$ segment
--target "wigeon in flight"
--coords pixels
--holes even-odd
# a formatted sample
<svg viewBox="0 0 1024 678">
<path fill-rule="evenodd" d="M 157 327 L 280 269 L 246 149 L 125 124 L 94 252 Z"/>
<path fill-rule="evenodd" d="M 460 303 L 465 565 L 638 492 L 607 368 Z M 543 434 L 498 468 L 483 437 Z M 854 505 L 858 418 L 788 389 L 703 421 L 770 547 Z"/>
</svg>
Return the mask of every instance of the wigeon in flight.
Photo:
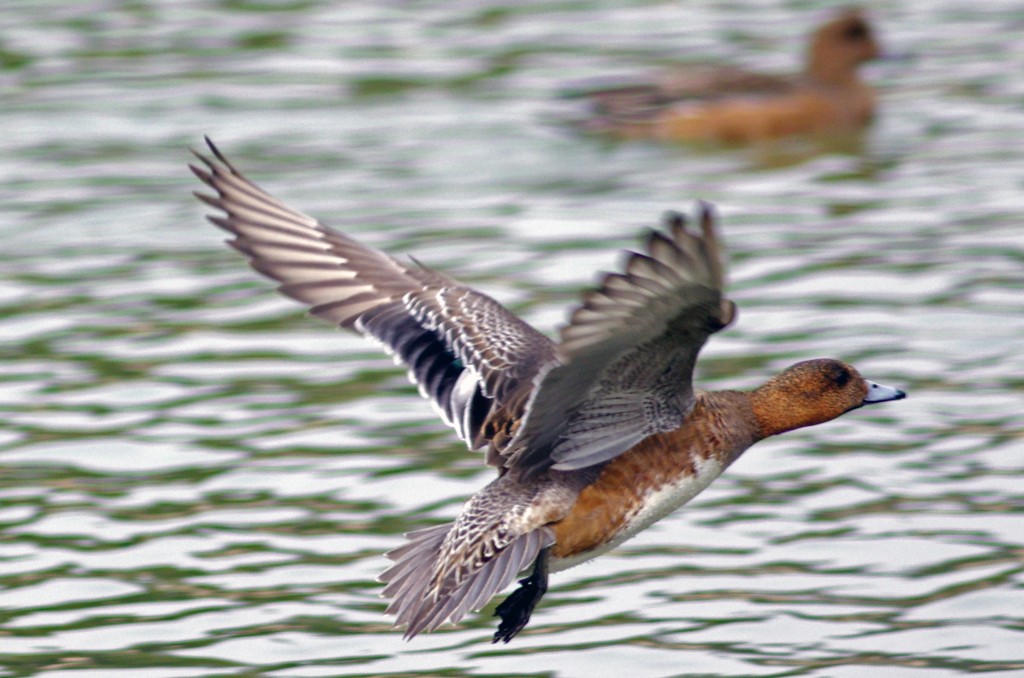
<svg viewBox="0 0 1024 678">
<path fill-rule="evenodd" d="M 693 386 L 693 367 L 704 341 L 735 319 L 735 305 L 723 296 L 724 265 L 710 206 L 702 205 L 697 234 L 680 214 L 668 214 L 663 232 L 650 232 L 641 253 L 631 253 L 622 273 L 606 274 L 597 289 L 586 292 L 556 342 L 527 324 L 492 298 L 414 261 L 403 262 L 357 241 L 280 202 L 248 180 L 208 141 L 214 160 L 197 154 L 205 165 L 191 170 L 217 194 L 196 196 L 222 213 L 208 219 L 234 236 L 228 243 L 249 258 L 252 268 L 280 283 L 278 291 L 309 306 L 311 314 L 376 341 L 409 370 L 409 375 L 444 420 L 471 449 L 485 449 L 487 463 L 496 467 L 498 477 L 468 500 L 456 521 L 408 533 L 406 544 L 386 554 L 395 563 L 380 576 L 389 607 L 408 639 L 479 609 L 532 565 L 532 572 L 496 609 L 501 621 L 493 640 L 507 642 L 523 629 L 547 588 L 548 575 L 609 551 L 676 509 L 704 489 L 751 445 L 767 437 L 830 420 L 863 406 L 904 398 L 902 390 L 866 381 L 851 365 L 827 358 L 799 362 L 752 391 L 702 391 Z"/>
</svg>

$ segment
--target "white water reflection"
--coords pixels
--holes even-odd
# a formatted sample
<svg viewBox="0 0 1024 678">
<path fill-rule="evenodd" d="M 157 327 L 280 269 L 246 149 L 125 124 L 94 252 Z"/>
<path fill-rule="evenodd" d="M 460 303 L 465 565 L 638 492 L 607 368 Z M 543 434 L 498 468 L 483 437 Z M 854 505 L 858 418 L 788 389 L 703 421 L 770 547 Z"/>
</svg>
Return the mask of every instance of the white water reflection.
<svg viewBox="0 0 1024 678">
<path fill-rule="evenodd" d="M 183 446 L 159 443 L 146 443 L 118 438 L 92 438 L 79 441 L 31 445 L 0 453 L 2 463 L 12 465 L 33 465 L 46 464 L 70 466 L 85 470 L 104 472 L 140 473 L 162 471 L 178 468 L 193 468 L 212 465 L 218 466 L 243 457 L 240 452 L 190 449 Z"/>
</svg>

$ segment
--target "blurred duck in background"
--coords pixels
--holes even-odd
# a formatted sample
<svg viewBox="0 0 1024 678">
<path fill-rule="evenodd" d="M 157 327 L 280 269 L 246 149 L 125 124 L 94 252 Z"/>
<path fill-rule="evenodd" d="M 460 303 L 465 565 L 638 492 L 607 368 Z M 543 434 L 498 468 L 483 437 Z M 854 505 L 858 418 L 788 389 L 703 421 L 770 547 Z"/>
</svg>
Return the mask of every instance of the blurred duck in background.
<svg viewBox="0 0 1024 678">
<path fill-rule="evenodd" d="M 697 66 L 680 69 L 655 82 L 598 89 L 580 89 L 568 95 L 590 98 L 594 107 L 593 115 L 582 123 L 583 129 L 623 138 L 744 144 L 796 135 L 827 135 L 853 132 L 865 126 L 872 118 L 876 98 L 873 89 L 858 77 L 858 66 L 880 56 L 880 49 L 861 10 L 849 8 L 814 32 L 808 48 L 804 73 L 791 77 L 753 73 L 729 66 Z"/>
</svg>

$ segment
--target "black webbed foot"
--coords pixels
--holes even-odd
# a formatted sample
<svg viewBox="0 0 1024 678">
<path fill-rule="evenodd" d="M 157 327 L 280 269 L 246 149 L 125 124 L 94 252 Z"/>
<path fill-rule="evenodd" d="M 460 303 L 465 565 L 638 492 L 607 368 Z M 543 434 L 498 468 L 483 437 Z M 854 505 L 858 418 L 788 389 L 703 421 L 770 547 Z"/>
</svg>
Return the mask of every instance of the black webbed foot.
<svg viewBox="0 0 1024 678">
<path fill-rule="evenodd" d="M 519 581 L 521 586 L 507 597 L 496 609 L 495 616 L 500 616 L 502 620 L 493 638 L 492 643 L 502 642 L 507 643 L 514 637 L 526 626 L 535 607 L 547 590 L 548 584 L 548 555 L 550 548 L 545 548 L 540 551 L 531 575 Z"/>
</svg>

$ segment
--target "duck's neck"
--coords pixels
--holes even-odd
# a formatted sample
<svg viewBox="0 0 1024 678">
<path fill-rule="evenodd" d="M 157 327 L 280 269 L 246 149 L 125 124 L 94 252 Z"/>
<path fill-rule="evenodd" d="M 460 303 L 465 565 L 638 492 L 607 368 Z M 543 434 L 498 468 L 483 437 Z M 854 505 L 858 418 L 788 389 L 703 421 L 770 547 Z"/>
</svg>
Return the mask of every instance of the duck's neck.
<svg viewBox="0 0 1024 678">
<path fill-rule="evenodd" d="M 750 403 L 758 428 L 758 440 L 799 428 L 819 424 L 834 417 L 825 414 L 820 399 L 803 392 L 787 373 L 783 372 L 748 394 Z"/>
<path fill-rule="evenodd" d="M 828 87 L 848 87 L 858 84 L 859 80 L 856 66 L 851 67 L 848 63 L 836 62 L 826 59 L 818 59 L 811 56 L 804 77 L 813 84 Z"/>
</svg>

